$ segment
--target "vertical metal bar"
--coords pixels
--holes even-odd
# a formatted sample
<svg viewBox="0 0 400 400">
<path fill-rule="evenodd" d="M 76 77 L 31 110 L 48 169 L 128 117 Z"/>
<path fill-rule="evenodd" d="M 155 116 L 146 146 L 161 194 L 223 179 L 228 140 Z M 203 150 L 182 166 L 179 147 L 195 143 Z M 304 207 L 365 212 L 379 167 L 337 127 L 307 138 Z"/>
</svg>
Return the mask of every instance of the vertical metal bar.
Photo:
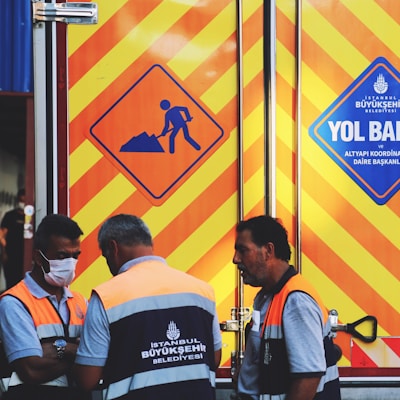
<svg viewBox="0 0 400 400">
<path fill-rule="evenodd" d="M 54 136 L 57 136 L 57 180 L 55 190 L 57 193 L 58 212 L 69 216 L 69 194 L 68 185 L 69 167 L 68 163 L 69 157 L 68 134 L 69 130 L 68 111 L 68 89 L 67 85 L 68 67 L 67 42 L 67 24 L 63 24 L 57 23 L 57 36 L 56 69 L 57 75 L 55 85 L 57 89 L 56 93 L 57 97 L 57 128 Z"/>
<path fill-rule="evenodd" d="M 301 213 L 302 205 L 302 198 L 301 194 L 302 190 L 302 184 L 301 175 L 302 171 L 301 167 L 302 155 L 302 121 L 301 117 L 302 107 L 302 83 L 301 79 L 302 75 L 302 51 L 301 47 L 302 43 L 302 0 L 297 0 L 296 3 L 296 133 L 295 137 L 296 143 L 296 207 L 295 213 L 296 221 L 296 250 L 295 248 L 297 270 L 301 273 L 302 269 L 302 262 L 301 258 L 302 252 L 302 245 L 301 238 L 302 234 L 301 227 L 302 217 Z"/>
<path fill-rule="evenodd" d="M 57 129 L 58 117 L 57 78 L 57 63 L 56 59 L 57 51 L 57 36 L 56 23 L 52 22 L 47 24 L 51 32 L 51 89 L 50 87 L 52 101 L 50 106 L 52 117 L 52 125 L 51 129 L 52 141 L 52 169 L 53 173 L 52 178 L 52 195 L 53 213 L 59 213 L 58 204 L 58 159 L 57 155 L 58 143 Z M 52 0 L 53 4 L 56 0 Z"/>
<path fill-rule="evenodd" d="M 237 122 L 238 138 L 238 217 L 239 221 L 243 219 L 244 215 L 244 186 L 243 155 L 244 151 L 243 146 L 243 11 L 242 0 L 237 0 L 237 81 L 238 92 L 237 95 L 238 118 Z M 245 338 L 244 319 L 243 315 L 244 305 L 244 283 L 239 270 L 237 270 L 238 294 L 238 314 L 239 326 L 237 338 L 237 347 L 238 351 L 237 358 L 237 362 L 241 365 L 244 355 Z"/>
<path fill-rule="evenodd" d="M 243 15 L 242 0 L 237 0 L 237 74 L 238 84 L 237 82 L 238 90 L 237 98 L 238 116 L 237 126 L 238 132 L 238 216 L 239 220 L 242 220 L 244 215 L 244 203 L 243 192 L 244 188 L 243 157 L 244 148 L 243 150 Z"/>
<path fill-rule="evenodd" d="M 269 9 L 264 14 L 266 19 L 265 24 L 268 28 L 265 34 L 265 40 L 268 40 L 268 47 L 264 44 L 264 51 L 269 53 L 265 55 L 265 63 L 264 68 L 266 69 L 265 78 L 266 95 L 267 111 L 266 109 L 267 117 L 266 135 L 267 141 L 267 157 L 266 164 L 268 169 L 267 173 L 268 179 L 268 189 L 267 198 L 268 196 L 267 210 L 271 216 L 276 216 L 276 129 L 276 0 L 269 1 Z"/>
<path fill-rule="evenodd" d="M 26 99 L 26 143 L 25 166 L 25 188 L 26 194 L 25 203 L 29 205 L 35 205 L 35 195 L 34 191 L 35 179 L 34 171 L 35 167 L 35 163 L 34 154 L 31 149 L 35 148 L 34 123 L 34 100 L 33 96 L 28 96 Z M 30 270 L 32 258 L 33 240 L 31 239 L 24 239 L 24 273 Z"/>
<path fill-rule="evenodd" d="M 34 90 L 34 107 L 35 111 L 34 126 L 35 136 L 34 140 L 35 158 L 35 221 L 37 225 L 47 213 L 47 158 L 46 145 L 47 141 L 46 134 L 47 130 L 46 113 L 46 85 L 46 48 L 45 23 L 38 23 L 33 25 L 33 56 Z"/>
</svg>

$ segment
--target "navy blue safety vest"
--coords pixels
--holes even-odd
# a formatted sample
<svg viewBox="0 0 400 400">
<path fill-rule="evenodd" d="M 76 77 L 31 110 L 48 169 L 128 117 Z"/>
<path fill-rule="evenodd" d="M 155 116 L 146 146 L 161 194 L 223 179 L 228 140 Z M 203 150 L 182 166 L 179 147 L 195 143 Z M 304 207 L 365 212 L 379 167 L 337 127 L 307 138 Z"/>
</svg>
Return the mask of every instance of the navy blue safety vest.
<svg viewBox="0 0 400 400">
<path fill-rule="evenodd" d="M 174 400 L 215 400 L 215 365 L 212 327 L 215 307 L 214 292 L 210 285 L 180 271 L 174 269 L 159 261 L 150 260 L 136 265 L 95 289 L 104 306 L 110 325 L 110 345 L 108 358 L 105 368 L 103 398 L 145 400 L 169 399 Z"/>
</svg>

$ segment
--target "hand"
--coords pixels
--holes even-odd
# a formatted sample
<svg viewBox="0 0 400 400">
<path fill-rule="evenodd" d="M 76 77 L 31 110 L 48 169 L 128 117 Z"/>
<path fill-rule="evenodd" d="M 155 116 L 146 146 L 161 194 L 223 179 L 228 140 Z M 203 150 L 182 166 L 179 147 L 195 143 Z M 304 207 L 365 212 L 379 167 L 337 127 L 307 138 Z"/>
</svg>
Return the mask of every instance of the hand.
<svg viewBox="0 0 400 400">
<path fill-rule="evenodd" d="M 71 343 L 67 342 L 66 349 L 65 347 L 64 360 L 65 360 L 69 362 L 73 362 L 75 358 L 78 346 L 78 344 L 76 343 Z M 56 349 L 53 344 L 54 343 L 42 343 L 43 357 L 44 358 L 48 358 L 53 359 L 57 358 L 57 353 Z"/>
</svg>

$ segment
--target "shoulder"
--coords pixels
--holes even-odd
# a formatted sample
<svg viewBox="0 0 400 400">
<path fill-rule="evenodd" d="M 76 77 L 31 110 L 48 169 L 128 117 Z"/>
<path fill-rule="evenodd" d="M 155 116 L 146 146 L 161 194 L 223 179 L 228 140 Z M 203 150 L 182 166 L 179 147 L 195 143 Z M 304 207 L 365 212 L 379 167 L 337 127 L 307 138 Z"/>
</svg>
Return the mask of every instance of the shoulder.
<svg viewBox="0 0 400 400">
<path fill-rule="evenodd" d="M 24 301 L 24 299 L 29 301 L 33 298 L 35 298 L 35 297 L 31 288 L 26 282 L 26 278 L 25 278 L 9 289 L 1 294 L 0 299 L 1 300 L 4 298 L 8 297 L 9 298 L 13 298 L 22 302 Z"/>
<path fill-rule="evenodd" d="M 315 299 L 307 293 L 300 291 L 296 291 L 290 293 L 286 301 L 284 309 L 284 320 L 291 319 L 298 321 L 302 320 L 311 322 L 312 320 L 318 323 L 318 324 L 322 323 L 323 315 L 321 309 Z"/>
<path fill-rule="evenodd" d="M 197 277 L 187 273 L 180 271 L 176 271 L 181 274 L 182 274 L 182 281 L 190 284 L 189 288 L 190 287 L 192 291 L 197 292 L 211 299 L 213 299 L 215 295 L 214 290 L 214 289 L 210 284 L 203 280 Z"/>
<path fill-rule="evenodd" d="M 25 304 L 18 298 L 12 295 L 5 294 L 0 299 L 0 320 L 5 319 L 9 319 L 11 315 L 17 314 L 19 318 L 22 313 L 31 315 Z"/>
<path fill-rule="evenodd" d="M 13 215 L 13 210 L 6 212 L 3 217 L 1 221 L 1 227 L 7 227 L 8 224 Z"/>
<path fill-rule="evenodd" d="M 4 294 L 0 299 L 0 309 L 4 309 L 8 306 L 11 306 L 15 304 L 21 304 L 21 302 L 18 298 L 13 295 L 8 294 Z"/>
<path fill-rule="evenodd" d="M 307 292 L 298 290 L 298 291 L 291 291 L 287 297 L 285 307 L 297 308 L 306 307 L 314 307 L 319 308 L 318 303 L 313 297 L 312 295 Z"/>
</svg>

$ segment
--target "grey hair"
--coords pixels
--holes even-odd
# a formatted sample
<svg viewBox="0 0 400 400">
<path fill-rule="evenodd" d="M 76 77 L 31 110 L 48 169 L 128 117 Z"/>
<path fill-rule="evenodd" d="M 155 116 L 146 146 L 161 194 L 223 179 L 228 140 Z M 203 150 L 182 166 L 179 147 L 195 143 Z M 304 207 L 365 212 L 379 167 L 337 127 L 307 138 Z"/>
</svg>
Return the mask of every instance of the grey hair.
<svg viewBox="0 0 400 400">
<path fill-rule="evenodd" d="M 125 245 L 137 245 L 141 244 L 147 246 L 152 246 L 153 244 L 151 233 L 148 227 L 143 220 L 136 216 L 128 214 L 120 214 L 113 216 L 106 220 L 101 227 L 98 233 L 98 242 L 99 246 L 102 251 L 106 250 L 108 244 L 111 240 L 115 240 L 117 243 Z"/>
</svg>

